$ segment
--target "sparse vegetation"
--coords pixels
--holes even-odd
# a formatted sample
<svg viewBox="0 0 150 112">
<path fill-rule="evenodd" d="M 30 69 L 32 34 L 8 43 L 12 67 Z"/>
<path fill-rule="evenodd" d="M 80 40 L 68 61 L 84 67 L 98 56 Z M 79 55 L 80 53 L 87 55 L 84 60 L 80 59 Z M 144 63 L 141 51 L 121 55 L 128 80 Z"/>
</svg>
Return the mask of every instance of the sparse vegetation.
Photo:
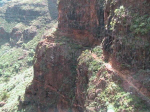
<svg viewBox="0 0 150 112">
<path fill-rule="evenodd" d="M 1 101 L 6 100 L 10 97 L 9 96 L 8 92 L 4 91 L 3 92 L 2 94 L 1 92 L 0 99 Z"/>
<path fill-rule="evenodd" d="M 102 56 L 102 52 L 97 53 L 98 52 L 96 51 L 101 51 L 101 47 L 100 46 L 93 48 L 91 51 L 89 50 L 84 51 L 80 57 L 79 58 L 79 64 L 82 65 L 82 64 L 87 66 L 88 68 L 88 73 L 89 81 L 87 89 L 84 90 L 88 93 L 85 95 L 89 96 L 87 98 L 87 102 L 85 103 L 86 107 L 86 109 L 90 111 L 91 108 L 95 108 L 95 111 L 105 111 L 103 112 L 110 110 L 114 112 L 127 111 L 133 112 L 137 111 L 146 112 L 149 110 L 148 106 L 145 105 L 141 99 L 129 92 L 124 91 L 124 90 L 121 85 L 122 83 L 121 79 L 118 78 L 116 79 L 113 78 L 116 77 L 116 74 L 110 73 L 109 74 L 106 68 L 105 70 L 105 66 L 103 66 L 105 62 L 99 58 Z M 93 58 L 91 52 L 92 50 L 92 53 L 96 53 L 99 54 L 97 56 L 98 59 Z M 89 100 L 91 94 L 96 94 L 91 101 Z M 97 94 L 97 91 L 101 91 L 99 92 Z"/>
<path fill-rule="evenodd" d="M 55 25 L 57 21 L 52 21 L 49 14 L 48 10 L 48 6 L 41 3 L 47 3 L 47 0 L 21 0 L 23 1 L 17 0 L 13 0 L 8 3 L 9 5 L 9 9 L 7 9 L 7 5 L 2 8 L 4 9 L 0 11 L 1 15 L 0 20 L 1 24 L 0 25 L 9 35 L 6 35 L 9 37 L 1 38 L 0 36 L 0 102 L 3 101 L 7 103 L 4 106 L 0 107 L 0 111 L 4 111 L 13 112 L 17 111 L 18 109 L 19 102 L 18 97 L 22 97 L 20 98 L 23 99 L 25 93 L 25 89 L 29 86 L 33 78 L 33 62 L 35 51 L 35 49 L 38 43 L 42 38 L 41 38 L 46 30 L 44 30 L 48 27 L 49 29 Z M 35 37 L 31 38 L 29 37 L 24 39 L 23 35 L 24 31 L 31 27 L 33 27 L 32 26 L 37 29 L 37 33 Z M 14 27 L 17 32 L 17 33 L 12 36 L 13 32 L 12 31 Z M 29 13 L 36 12 L 37 14 L 35 18 L 32 18 L 35 15 Z M 28 11 L 29 16 L 25 14 L 26 11 Z M 21 34 L 20 38 L 17 34 Z M 7 18 L 2 17 L 7 15 Z M 18 12 L 14 10 L 17 8 Z M 40 13 L 44 13 L 41 16 Z M 6 10 L 8 12 L 5 14 Z"/>
<path fill-rule="evenodd" d="M 137 34 L 145 35 L 149 33 L 150 31 L 150 16 L 148 15 L 143 15 L 141 16 L 137 14 L 136 13 L 133 17 L 133 20 L 131 25 L 130 30 L 134 32 L 134 34 L 136 34 L 139 35 Z"/>
<path fill-rule="evenodd" d="M 63 98 L 62 103 L 65 101 L 64 107 L 69 105 L 68 110 L 75 107 L 81 108 L 78 103 L 82 105 L 85 111 L 92 112 L 149 112 L 150 108 L 143 99 L 142 95 L 146 96 L 143 98 L 149 98 L 150 84 L 150 69 L 150 45 L 149 41 L 150 27 L 150 13 L 142 4 L 146 7 L 150 6 L 147 0 L 142 0 L 142 3 L 137 1 L 138 5 L 132 0 L 127 4 L 128 1 L 110 0 L 97 0 L 93 1 L 87 0 L 85 3 L 86 8 L 83 8 L 82 3 L 77 4 L 73 1 L 67 1 L 70 3 L 64 7 L 62 2 L 58 0 L 56 1 L 61 3 L 58 8 L 60 8 L 59 23 L 63 21 L 62 17 L 66 17 L 64 19 L 65 26 L 64 31 L 69 32 L 69 35 L 62 36 L 64 32 L 60 31 L 61 27 L 60 23 L 60 29 L 56 29 L 57 24 L 55 19 L 57 18 L 55 0 L 12 0 L 6 5 L 0 8 L 0 13 L 2 13 L 0 17 L 0 88 L 0 103 L 5 102 L 5 105 L 0 105 L 0 112 L 33 112 L 34 104 L 36 105 L 39 110 L 46 107 L 62 107 L 56 104 L 62 101 L 58 98 Z M 33 79 L 33 73 L 37 74 L 33 83 L 38 82 L 37 86 L 30 86 Z M 25 96 L 25 90 L 31 87 L 35 90 L 27 91 L 28 97 Z M 23 105 L 24 103 L 28 104 L 24 108 L 19 109 L 19 104 Z M 27 100 L 34 98 L 33 99 L 31 106 Z M 34 68 L 35 70 L 37 66 L 39 71 L 33 71 L 33 64 L 35 64 Z M 53 85 L 52 83 L 58 79 L 61 81 Z M 54 94 L 56 94 L 56 98 L 49 98 Z M 47 38 L 39 44 L 38 43 L 43 38 Z M 40 54 L 35 54 L 35 49 L 38 44 L 36 51 Z M 120 67 L 113 68 L 114 64 Z M 75 34 L 75 38 L 71 35 L 71 33 Z M 54 73 L 54 77 L 48 77 Z M 105 59 L 104 55 L 109 55 Z M 112 66 L 107 67 L 107 63 Z M 62 71 L 64 67 L 67 71 Z M 35 92 L 34 91 L 40 92 L 40 95 Z M 129 81 L 134 82 L 130 85 Z M 86 17 L 88 12 L 90 16 Z M 51 78 L 55 80 L 50 82 Z M 34 100 L 37 96 L 37 102 Z M 104 25 L 107 29 L 103 29 Z M 77 37 L 78 41 L 74 41 Z M 103 48 L 99 43 L 103 44 Z M 123 73 L 120 77 L 119 73 Z M 53 110 L 57 111 L 60 109 L 55 109 Z M 53 35 L 50 34 L 55 31 Z M 93 26 L 91 28 L 87 26 Z M 4 36 L 3 33 L 7 33 Z M 87 41 L 84 45 L 84 41 Z M 68 7 L 69 11 L 66 10 Z M 133 93 L 135 92 L 140 94 Z"/>
</svg>

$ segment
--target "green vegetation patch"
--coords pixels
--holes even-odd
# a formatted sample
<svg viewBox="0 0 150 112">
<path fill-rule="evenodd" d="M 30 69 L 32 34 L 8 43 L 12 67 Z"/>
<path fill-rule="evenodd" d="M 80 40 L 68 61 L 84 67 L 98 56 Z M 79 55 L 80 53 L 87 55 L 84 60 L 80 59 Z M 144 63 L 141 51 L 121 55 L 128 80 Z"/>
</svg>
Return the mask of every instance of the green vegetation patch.
<svg viewBox="0 0 150 112">
<path fill-rule="evenodd" d="M 4 28 L 6 32 L 9 32 L 9 34 L 12 30 L 14 26 L 15 27 L 17 23 L 18 22 L 8 22 L 4 19 L 0 17 L 0 26 Z"/>
<path fill-rule="evenodd" d="M 94 108 L 92 111 L 99 112 L 107 112 L 105 111 L 118 112 L 124 111 L 131 112 L 137 112 L 135 111 L 144 112 L 148 112 L 149 108 L 149 107 L 144 104 L 143 100 L 133 95 L 132 94 L 132 93 L 124 91 L 122 87 L 121 88 L 122 80 L 115 75 L 117 74 L 109 73 L 105 68 L 104 63 L 105 63 L 102 59 L 102 50 L 100 46 L 98 46 L 90 50 L 85 50 L 81 55 L 79 58 L 79 65 L 81 66 L 85 66 L 85 64 L 88 68 L 88 75 L 89 81 L 88 86 L 85 90 L 87 96 L 87 101 L 85 101 L 85 106 L 88 111 L 90 111 Z M 98 58 L 95 58 L 91 55 L 96 53 L 97 57 Z M 91 101 L 91 95 L 94 95 Z M 116 77 L 115 79 L 113 78 Z"/>
<path fill-rule="evenodd" d="M 140 16 L 139 14 L 135 14 L 133 17 L 132 23 L 130 27 L 130 30 L 134 32 L 134 34 L 138 34 L 145 35 L 149 33 L 150 31 L 150 16 L 148 15 L 144 15 Z"/>
<path fill-rule="evenodd" d="M 0 107 L 0 111 L 4 110 L 6 111 L 13 112 L 17 110 L 18 108 L 17 106 L 19 105 L 19 101 L 18 98 L 20 97 L 23 102 L 24 96 L 24 95 L 26 87 L 28 87 L 30 85 L 33 78 L 33 68 L 31 67 L 27 69 L 19 74 L 15 76 L 10 78 L 8 82 L 6 82 L 0 83 L 0 101 L 2 101 L 6 103 L 1 109 Z M 1 82 L 1 77 L 0 80 Z"/>
</svg>

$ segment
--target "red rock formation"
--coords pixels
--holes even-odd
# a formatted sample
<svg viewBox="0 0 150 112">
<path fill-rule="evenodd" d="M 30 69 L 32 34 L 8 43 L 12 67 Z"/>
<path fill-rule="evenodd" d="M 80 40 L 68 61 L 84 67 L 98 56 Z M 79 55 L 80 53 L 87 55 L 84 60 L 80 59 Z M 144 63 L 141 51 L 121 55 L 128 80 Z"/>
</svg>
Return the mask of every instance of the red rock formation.
<svg viewBox="0 0 150 112">
<path fill-rule="evenodd" d="M 26 97 L 33 100 L 31 102 L 37 105 L 39 110 L 42 112 L 50 111 L 54 111 L 65 112 L 71 110 L 77 112 L 78 112 L 77 108 L 78 108 L 75 98 L 75 92 L 76 84 L 75 86 L 76 74 L 75 69 L 76 63 L 76 59 L 80 53 L 80 50 L 76 50 L 71 48 L 71 46 L 68 46 L 68 43 L 62 43 L 64 44 L 56 43 L 54 42 L 59 40 L 49 40 L 45 39 L 45 40 L 39 43 L 36 49 L 36 53 L 34 67 L 34 76 L 33 83 L 26 91 Z"/>
<path fill-rule="evenodd" d="M 102 5 L 104 4 L 95 0 L 61 0 L 58 7 L 59 13 L 59 17 L 58 19 L 59 21 L 57 34 L 59 31 L 60 35 L 58 37 L 62 37 L 57 40 L 57 39 L 50 37 L 52 39 L 46 39 L 39 43 L 37 47 L 36 52 L 34 67 L 34 75 L 33 84 L 27 89 L 26 94 L 28 98 L 32 99 L 33 103 L 35 103 L 38 108 L 39 112 L 54 111 L 65 112 L 71 110 L 77 112 L 84 111 L 85 107 L 86 94 L 82 92 L 86 90 L 89 79 L 88 74 L 88 67 L 83 64 L 77 67 L 77 72 L 76 69 L 77 63 L 77 59 L 80 54 L 81 49 L 77 52 L 70 46 L 76 41 L 85 46 L 89 46 L 97 44 L 101 42 L 98 39 L 103 32 L 101 32 L 104 26 Z M 119 1 L 116 0 L 112 6 L 111 2 L 106 3 L 105 16 L 105 24 L 110 25 L 111 17 L 110 13 L 114 14 L 114 10 L 118 7 L 123 6 L 121 5 L 127 6 L 127 3 L 133 3 L 133 6 L 136 6 L 137 4 L 131 0 Z M 94 99 L 95 94 L 100 93 L 106 84 L 105 80 L 100 80 L 96 85 L 98 89 L 93 93 L 88 96 L 90 100 Z M 110 44 L 113 40 L 117 41 L 117 34 L 112 38 L 110 32 L 110 38 L 106 42 L 109 46 L 103 46 L 110 49 L 112 43 Z M 67 40 L 64 42 L 65 37 L 61 36 L 66 36 L 72 38 L 70 39 L 76 40 L 71 43 Z M 126 31 L 122 27 L 117 24 L 118 28 L 117 27 L 116 31 L 122 30 L 120 31 Z M 112 49 L 116 52 L 119 49 Z M 108 50 L 109 53 L 111 53 L 111 49 Z M 97 74 L 100 76 L 100 72 Z M 117 46 L 117 44 L 113 46 Z M 76 79 L 77 76 L 77 81 Z"/>
<path fill-rule="evenodd" d="M 103 10 L 101 6 L 104 3 L 100 3 L 96 0 L 75 0 L 76 1 L 70 0 L 60 0 L 60 2 L 58 6 L 59 16 L 58 18 L 59 22 L 59 27 L 58 25 L 59 30 L 68 36 L 68 35 L 75 40 L 79 42 L 83 45 L 87 46 L 91 45 L 95 45 L 99 43 L 98 39 L 103 33 L 101 29 L 103 29 L 104 25 L 103 20 Z"/>
<path fill-rule="evenodd" d="M 78 89 L 76 96 L 75 97 L 76 85 L 76 71 L 75 67 L 77 64 L 77 59 L 80 54 L 81 50 L 77 49 L 78 51 L 71 47 L 75 42 L 71 43 L 69 41 L 62 42 L 62 40 L 65 38 L 61 36 L 67 36 L 85 46 L 95 45 L 99 43 L 97 38 L 99 37 L 99 29 L 102 25 L 100 20 L 98 19 L 103 18 L 103 14 L 101 18 L 98 10 L 99 6 L 98 2 L 96 0 L 92 1 L 85 0 L 83 1 L 79 1 L 61 0 L 58 7 L 59 13 L 59 19 L 58 32 L 60 33 L 59 37 L 60 37 L 62 43 L 57 42 L 57 39 L 52 39 L 45 40 L 39 43 L 36 50 L 36 61 L 34 65 L 34 74 L 33 85 L 28 88 L 26 92 L 26 95 L 35 102 L 36 105 L 38 105 L 40 111 L 44 111 L 49 110 L 53 111 L 55 110 L 61 112 L 69 110 L 76 111 L 83 111 L 84 105 L 84 99 L 80 99 L 80 95 L 82 94 L 82 89 Z M 76 87 L 80 86 L 78 82 Z M 83 93 L 82 97 L 85 97 Z M 69 47 L 68 44 L 69 43 Z"/>
</svg>

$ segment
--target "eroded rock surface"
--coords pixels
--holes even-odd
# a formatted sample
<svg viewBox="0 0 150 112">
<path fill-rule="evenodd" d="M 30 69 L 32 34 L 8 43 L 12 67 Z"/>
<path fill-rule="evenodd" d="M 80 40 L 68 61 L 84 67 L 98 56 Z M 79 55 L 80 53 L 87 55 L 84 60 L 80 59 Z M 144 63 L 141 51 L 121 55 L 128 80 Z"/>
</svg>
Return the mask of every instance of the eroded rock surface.
<svg viewBox="0 0 150 112">
<path fill-rule="evenodd" d="M 70 43 L 70 41 L 66 41 L 69 43 L 64 43 L 61 39 L 60 42 L 55 42 L 60 40 L 54 39 L 49 40 L 45 39 L 45 40 L 39 43 L 36 49 L 35 61 L 34 68 L 34 74 L 33 85 L 30 86 L 26 91 L 27 99 L 31 99 L 34 101 L 30 101 L 33 103 L 38 106 L 38 108 L 41 112 L 52 111 L 57 111 L 61 112 L 72 111 L 78 112 L 78 108 L 77 103 L 75 98 L 76 82 L 76 58 L 80 55 L 81 51 L 81 50 L 75 48 L 78 47 L 78 44 Z"/>
<path fill-rule="evenodd" d="M 67 35 L 69 35 L 81 44 L 86 46 L 95 45 L 99 43 L 98 38 L 103 35 L 104 31 L 103 32 L 104 27 L 104 23 L 103 6 L 103 2 L 100 2 L 96 0 L 88 1 L 90 0 L 81 0 L 83 1 L 77 0 L 73 1 L 67 0 L 61 0 L 58 6 L 59 16 L 58 18 L 59 22 L 59 26 L 58 26 L 61 32 Z"/>
<path fill-rule="evenodd" d="M 58 6 L 59 16 L 59 21 L 57 33 L 59 32 L 59 35 L 52 37 L 46 37 L 46 39 L 39 43 L 36 50 L 34 69 L 34 76 L 33 83 L 26 91 L 26 98 L 28 99 L 37 106 L 39 111 L 44 112 L 49 111 L 47 112 L 54 111 L 63 112 L 70 111 L 81 112 L 85 111 L 90 112 L 96 111 L 97 112 L 101 110 L 105 112 L 109 110 L 109 103 L 115 102 L 114 106 L 118 105 L 117 101 L 123 102 L 120 99 L 125 99 L 128 108 L 123 107 L 122 103 L 119 103 L 120 107 L 125 108 L 123 109 L 117 108 L 117 111 L 132 111 L 136 110 L 136 106 L 130 107 L 132 102 L 128 102 L 127 100 L 136 101 L 134 98 L 129 98 L 124 96 L 128 96 L 128 92 L 133 92 L 134 96 L 135 91 L 140 90 L 140 86 L 143 87 L 143 85 L 135 83 L 132 79 L 131 81 L 134 85 L 139 86 L 137 90 L 133 86 L 133 90 L 124 86 L 132 85 L 126 81 L 125 81 L 124 77 L 121 79 L 119 78 L 123 76 L 117 76 L 115 72 L 107 69 L 107 67 L 104 67 L 104 61 L 102 56 L 100 56 L 101 60 L 91 57 L 92 55 L 89 50 L 88 54 L 83 54 L 83 59 L 85 62 L 78 63 L 81 59 L 77 60 L 84 48 L 80 46 L 93 46 L 99 44 L 103 38 L 104 38 L 103 45 L 103 50 L 109 55 L 106 61 L 110 61 L 114 67 L 118 70 L 116 66 L 119 65 L 123 68 L 119 71 L 129 68 L 131 63 L 133 64 L 137 64 L 141 63 L 139 60 L 142 59 L 142 65 L 145 64 L 143 69 L 149 67 L 147 60 L 149 60 L 149 52 L 146 52 L 148 48 L 149 44 L 145 45 L 145 41 L 149 43 L 148 32 L 144 31 L 144 36 L 143 34 L 135 33 L 133 37 L 132 33 L 136 30 L 131 28 L 131 23 L 137 18 L 131 18 L 131 14 L 132 14 L 138 11 L 130 6 L 139 8 L 143 6 L 142 4 L 143 0 L 134 1 L 132 0 L 118 1 L 120 0 L 109 0 L 106 2 L 95 0 L 90 1 L 88 0 L 74 0 L 76 1 L 68 0 L 61 0 Z M 141 34 L 142 41 L 141 42 L 137 39 L 139 43 L 134 39 Z M 135 17 L 141 17 L 143 13 L 141 11 L 139 15 L 135 15 Z M 134 38 L 129 39 L 126 34 L 131 34 L 130 36 Z M 149 90 L 147 89 L 145 95 L 149 96 Z M 132 46 L 131 42 L 134 42 L 137 46 Z M 149 13 L 147 9 L 144 8 L 145 13 Z M 119 58 L 113 60 L 112 56 Z M 97 52 L 102 49 L 97 47 Z M 125 66 L 124 69 L 121 65 L 121 63 Z M 105 33 L 106 37 L 101 37 Z M 130 7 L 132 10 L 129 14 Z M 120 98 L 116 98 L 120 94 Z M 142 68 L 141 65 L 136 65 Z M 75 42 L 79 43 L 74 45 Z M 131 6 L 128 5 L 130 2 Z M 122 85 L 123 89 L 120 87 Z M 114 100 L 114 95 L 116 95 Z M 140 109 L 144 107 L 139 107 Z M 114 79 L 117 77 L 117 80 Z M 104 27 L 106 28 L 104 31 Z M 70 46 L 74 46 L 73 48 Z M 134 60 L 133 62 L 130 60 Z M 136 4 L 139 3 L 140 5 Z M 120 60 L 121 62 L 117 61 Z"/>
</svg>

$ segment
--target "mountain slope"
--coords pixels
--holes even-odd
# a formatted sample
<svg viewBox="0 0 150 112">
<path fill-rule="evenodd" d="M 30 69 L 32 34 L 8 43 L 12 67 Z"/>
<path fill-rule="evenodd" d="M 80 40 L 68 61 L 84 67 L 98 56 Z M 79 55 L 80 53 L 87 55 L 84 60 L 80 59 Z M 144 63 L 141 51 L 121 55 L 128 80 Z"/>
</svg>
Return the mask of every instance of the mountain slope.
<svg viewBox="0 0 150 112">
<path fill-rule="evenodd" d="M 56 21 L 57 13 L 57 8 L 55 2 L 51 1 L 44 0 L 28 1 L 12 0 L 0 8 L 0 18 L 1 22 L 0 27 L 0 111 L 5 112 L 7 111 L 12 112 L 17 111 L 19 107 L 18 107 L 20 99 L 23 99 L 24 97 L 26 87 L 28 87 L 33 79 L 33 58 L 35 51 L 35 49 L 39 41 L 46 37 L 44 36 L 51 33 L 52 33 L 57 25 L 57 19 Z M 49 6 L 48 3 L 53 3 L 53 7 Z M 50 13 L 50 11 L 52 12 L 54 13 Z"/>
</svg>

